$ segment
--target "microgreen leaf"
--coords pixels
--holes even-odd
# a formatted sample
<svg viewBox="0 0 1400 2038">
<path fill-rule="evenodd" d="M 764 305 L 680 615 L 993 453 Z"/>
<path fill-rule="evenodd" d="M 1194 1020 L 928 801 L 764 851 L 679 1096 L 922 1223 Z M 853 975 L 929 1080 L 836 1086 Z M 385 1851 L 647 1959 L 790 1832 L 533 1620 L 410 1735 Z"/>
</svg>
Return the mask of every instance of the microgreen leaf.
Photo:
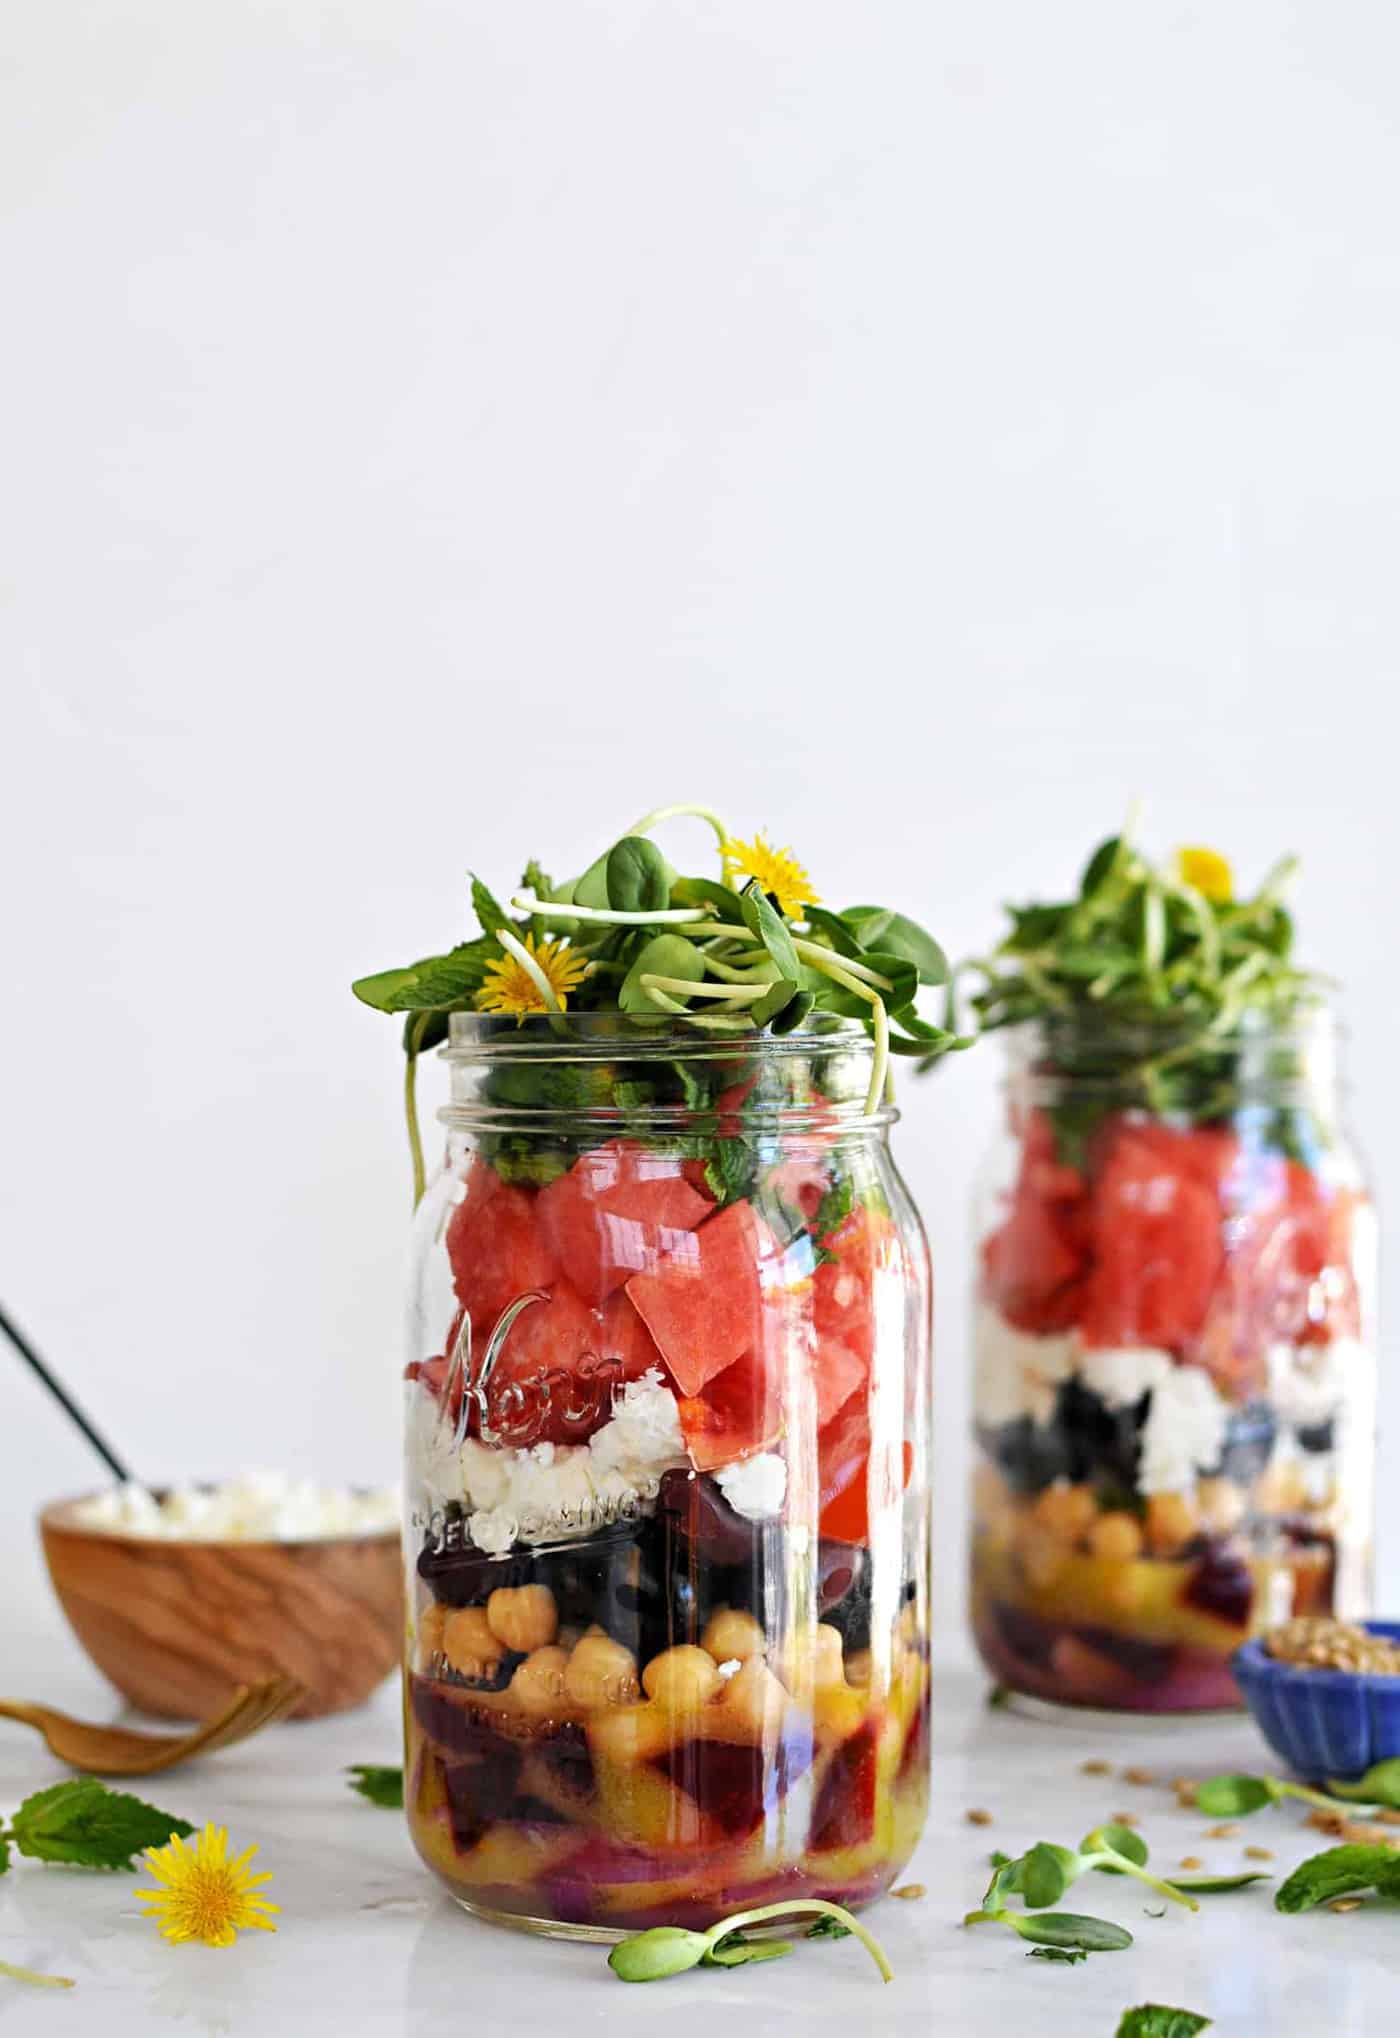
<svg viewBox="0 0 1400 2038">
<path fill-rule="evenodd" d="M 1110 1822 L 1093 1830 L 1081 1843 L 1081 1852 L 1090 1854 L 1107 1849 L 1123 1857 L 1135 1866 L 1144 1867 L 1149 1857 L 1149 1850 L 1141 1835 L 1132 1828 Z M 1102 1873 L 1123 1873 L 1122 1869 L 1115 1864 L 1102 1864 Z"/>
<path fill-rule="evenodd" d="M 1093 1952 L 1125 1949 L 1133 1943 L 1132 1936 L 1126 1929 L 1112 1922 L 1081 1914 L 1052 1912 L 1016 1913 L 1007 1911 L 1000 1916 L 1024 1939 L 1038 1944 Z"/>
<path fill-rule="evenodd" d="M 653 936 L 638 952 L 617 993 L 619 1007 L 633 1016 L 656 1020 L 663 1016 L 664 1009 L 644 987 L 641 980 L 644 975 L 665 977 L 699 983 L 705 976 L 704 959 L 699 949 L 682 934 L 668 933 Z"/>
<path fill-rule="evenodd" d="M 833 1917 L 823 1916 L 807 1930 L 805 1937 L 809 1939 L 840 1939 L 852 1936 L 850 1927 Z"/>
<path fill-rule="evenodd" d="M 1204 1781 L 1196 1792 L 1196 1806 L 1209 1817 L 1232 1818 L 1250 1815 L 1276 1802 L 1280 1793 L 1272 1779 L 1239 1774 L 1226 1774 Z"/>
<path fill-rule="evenodd" d="M 734 1967 L 775 1959 L 792 1953 L 796 1949 L 791 1941 L 746 1939 L 742 1934 L 735 1934 L 710 1949 L 704 1956 L 703 1964 L 727 1967 Z"/>
<path fill-rule="evenodd" d="M 10 1865 L 10 1848 L 8 1840 L 2 1832 L 0 1832 L 0 1874 L 4 1874 Z"/>
<path fill-rule="evenodd" d="M 701 877 L 682 876 L 675 879 L 670 888 L 671 901 L 675 906 L 696 907 L 707 905 L 715 909 L 718 920 L 733 926 L 745 926 L 745 918 L 738 893 L 718 881 Z"/>
<path fill-rule="evenodd" d="M 1260 1881 L 1272 1880 L 1268 1871 L 1252 1870 L 1233 1874 L 1213 1875 L 1179 1875 L 1174 1878 L 1174 1886 L 1193 1895 L 1205 1895 L 1231 1893 Z"/>
<path fill-rule="evenodd" d="M 1373 1889 L 1387 1896 L 1400 1896 L 1400 1854 L 1385 1846 L 1357 1844 L 1334 1847 L 1308 1858 L 1292 1872 L 1275 1894 L 1275 1909 L 1285 1913 L 1299 1913 L 1346 1894 Z"/>
<path fill-rule="evenodd" d="M 402 1809 L 404 1803 L 402 1766 L 357 1764 L 349 1767 L 346 1772 L 352 1779 L 351 1788 L 377 1806 L 388 1809 Z"/>
<path fill-rule="evenodd" d="M 647 835 L 629 835 L 619 840 L 608 854 L 606 866 L 607 903 L 612 909 L 631 912 L 664 910 L 669 905 L 672 873 L 661 852 Z"/>
<path fill-rule="evenodd" d="M 1088 1956 L 1087 1950 L 1082 1947 L 1036 1946 L 1027 1953 L 1026 1958 L 1064 1964 L 1079 1964 L 1087 1960 Z"/>
<path fill-rule="evenodd" d="M 1377 1763 L 1352 1783 L 1329 1778 L 1327 1788 L 1333 1797 L 1349 1801 L 1400 1808 L 1400 1757 L 1391 1757 Z"/>
<path fill-rule="evenodd" d="M 874 1937 L 848 1910 L 825 1899 L 792 1899 L 742 1911 L 718 1922 L 703 1934 L 669 1926 L 655 1927 L 624 1939 L 609 1955 L 609 1966 L 624 1981 L 641 1982 L 667 1978 L 697 1965 L 730 1966 L 780 1957 L 794 1949 L 791 1943 L 746 1938 L 744 1929 L 782 1917 L 794 1917 L 816 1912 L 822 1920 L 830 1920 L 861 1941 L 887 1983 L 894 1978 L 885 1955 Z"/>
<path fill-rule="evenodd" d="M 1126 2010 L 1122 2016 L 1114 2038 L 1192 2038 L 1211 2025 L 1212 2019 L 1193 2012 L 1156 2004 L 1146 2004 Z"/>
<path fill-rule="evenodd" d="M 173 1835 L 188 1836 L 194 1826 L 127 1793 L 112 1790 L 94 1778 L 85 1777 L 57 1783 L 27 1797 L 12 1817 L 9 1834 L 20 1854 L 35 1859 L 110 1869 L 132 1869 L 135 1855 L 149 1847 L 163 1846 Z"/>
<path fill-rule="evenodd" d="M 868 951 L 877 949 L 886 954 L 896 956 L 913 965 L 922 984 L 937 985 L 944 983 L 949 975 L 948 961 L 940 945 L 917 922 L 893 910 L 867 906 L 854 906 L 846 909 L 842 917 L 846 924 L 853 927 L 863 947 Z"/>
<path fill-rule="evenodd" d="M 1022 1896 L 1027 1908 L 1042 1909 L 1056 1904 L 1077 1876 L 1080 1866 L 1078 1858 L 1072 1851 L 1043 1841 L 1031 1848 L 1015 1866 L 1015 1880 L 1009 1886 Z M 1008 1870 L 998 1870 L 998 1878 L 1008 1875 Z"/>
<path fill-rule="evenodd" d="M 624 1982 L 639 1983 L 668 1978 L 698 1966 L 710 1950 L 711 1941 L 708 1935 L 673 1926 L 658 1926 L 630 1936 L 614 1946 L 608 1958 L 608 1966 Z"/>
<path fill-rule="evenodd" d="M 780 1017 L 800 994 L 797 984 L 787 981 L 779 981 L 771 986 L 761 999 L 749 1008 L 755 1026 L 761 1027 Z"/>
<path fill-rule="evenodd" d="M 741 908 L 746 924 L 777 966 L 779 975 L 790 981 L 801 981 L 800 966 L 787 923 L 774 908 L 756 879 L 751 879 L 740 894 Z"/>
</svg>

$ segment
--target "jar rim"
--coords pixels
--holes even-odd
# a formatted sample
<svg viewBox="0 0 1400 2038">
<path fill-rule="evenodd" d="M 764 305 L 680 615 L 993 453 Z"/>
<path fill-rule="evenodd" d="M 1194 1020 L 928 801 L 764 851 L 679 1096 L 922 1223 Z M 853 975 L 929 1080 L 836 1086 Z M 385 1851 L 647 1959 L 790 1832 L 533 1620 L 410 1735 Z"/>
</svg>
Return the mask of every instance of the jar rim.
<svg viewBox="0 0 1400 2038">
<path fill-rule="evenodd" d="M 698 1018 L 681 1024 L 669 1017 L 641 1022 L 622 1012 L 564 1012 L 558 1013 L 500 1014 L 461 1010 L 448 1015 L 448 1036 L 438 1053 L 449 1063 L 575 1059 L 611 1061 L 725 1059 L 740 1055 L 817 1058 L 839 1054 L 874 1054 L 873 1042 L 860 1021 L 842 1015 L 821 1013 L 819 1026 L 809 1023 L 785 1035 L 755 1028 L 740 1031 L 708 1032 Z"/>
</svg>

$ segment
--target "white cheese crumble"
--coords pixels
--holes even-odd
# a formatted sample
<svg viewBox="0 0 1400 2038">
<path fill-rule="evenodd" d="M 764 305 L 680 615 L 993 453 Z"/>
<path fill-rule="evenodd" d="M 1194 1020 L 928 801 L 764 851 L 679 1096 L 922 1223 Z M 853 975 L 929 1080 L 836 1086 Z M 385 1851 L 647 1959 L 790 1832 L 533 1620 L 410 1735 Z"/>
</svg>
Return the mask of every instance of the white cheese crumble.
<svg viewBox="0 0 1400 2038">
<path fill-rule="evenodd" d="M 1367 1361 L 1365 1350 L 1356 1339 L 1345 1338 L 1324 1344 L 1297 1346 L 1279 1342 L 1268 1348 L 1269 1396 L 1280 1419 L 1296 1430 L 1324 1425 L 1338 1413 L 1347 1397 L 1350 1385 Z"/>
<path fill-rule="evenodd" d="M 1205 1369 L 1195 1366 L 1175 1366 L 1154 1387 L 1142 1435 L 1137 1484 L 1143 1494 L 1190 1490 L 1199 1474 L 1211 1471 L 1220 1461 L 1228 1423 L 1228 1410 Z"/>
<path fill-rule="evenodd" d="M 1097 1395 L 1109 1409 L 1119 1409 L 1135 1405 L 1144 1394 L 1156 1388 L 1174 1369 L 1174 1363 L 1168 1351 L 1145 1347 L 1097 1348 L 1082 1351 L 1079 1361 L 1079 1371 L 1084 1385 Z"/>
<path fill-rule="evenodd" d="M 639 1511 L 639 1503 L 654 1498 L 663 1472 L 687 1465 L 676 1400 L 655 1368 L 625 1384 L 614 1398 L 612 1417 L 585 1444 L 573 1445 L 538 1444 L 527 1448 L 491 1448 L 472 1438 L 454 1446 L 450 1424 L 440 1422 L 437 1399 L 414 1382 L 409 1389 L 407 1462 L 410 1481 L 422 1491 L 431 1509 L 455 1502 L 468 1508 L 467 1531 L 474 1545 L 492 1554 L 502 1554 L 518 1542 L 536 1542 L 590 1533 L 603 1524 Z"/>
<path fill-rule="evenodd" d="M 1058 1388 L 1075 1370 L 1075 1341 L 1071 1334 L 1038 1336 L 1018 1331 L 993 1308 L 984 1305 L 978 1312 L 975 1334 L 974 1398 L 977 1420 L 988 1427 L 998 1427 L 1028 1414 L 1039 1427 L 1047 1425 L 1053 1415 Z"/>
<path fill-rule="evenodd" d="M 73 1517 L 83 1525 L 125 1534 L 189 1541 L 309 1541 L 343 1536 L 376 1535 L 399 1527 L 400 1505 L 398 1491 L 386 1487 L 362 1492 L 348 1487 L 325 1487 L 277 1473 L 251 1472 L 220 1485 L 176 1487 L 159 1495 L 134 1482 L 118 1486 L 78 1504 Z"/>
<path fill-rule="evenodd" d="M 715 1476 L 726 1500 L 738 1514 L 752 1521 L 771 1519 L 780 1513 L 786 1493 L 787 1467 L 782 1457 L 773 1452 L 762 1452 L 717 1470 Z"/>
</svg>

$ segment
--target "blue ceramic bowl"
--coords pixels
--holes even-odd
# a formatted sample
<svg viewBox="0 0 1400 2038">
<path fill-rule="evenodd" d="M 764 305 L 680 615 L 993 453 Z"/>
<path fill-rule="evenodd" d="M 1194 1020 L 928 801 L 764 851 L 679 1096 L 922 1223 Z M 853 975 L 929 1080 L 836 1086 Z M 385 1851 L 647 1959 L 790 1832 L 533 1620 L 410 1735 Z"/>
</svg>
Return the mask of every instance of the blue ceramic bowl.
<svg viewBox="0 0 1400 2038">
<path fill-rule="evenodd" d="M 1258 1640 L 1238 1648 L 1232 1660 L 1233 1672 L 1257 1725 L 1273 1749 L 1300 1775 L 1309 1779 L 1352 1780 L 1378 1761 L 1400 1755 L 1400 1676 L 1300 1667 L 1273 1658 Z M 1400 1623 L 1374 1621 L 1361 1624 L 1376 1635 L 1400 1642 Z"/>
</svg>

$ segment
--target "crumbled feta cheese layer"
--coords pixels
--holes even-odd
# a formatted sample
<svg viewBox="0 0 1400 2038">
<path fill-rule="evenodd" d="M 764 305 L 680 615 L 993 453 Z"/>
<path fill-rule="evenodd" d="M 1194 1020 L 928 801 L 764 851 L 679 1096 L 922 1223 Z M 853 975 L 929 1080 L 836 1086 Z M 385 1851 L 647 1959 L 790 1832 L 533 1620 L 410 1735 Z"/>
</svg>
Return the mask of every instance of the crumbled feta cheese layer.
<svg viewBox="0 0 1400 2038">
<path fill-rule="evenodd" d="M 1209 1373 L 1199 1366 L 1175 1366 L 1154 1386 L 1142 1435 L 1137 1484 L 1144 1495 L 1192 1489 L 1199 1474 L 1208 1473 L 1220 1463 L 1230 1411 L 1216 1389 Z"/>
<path fill-rule="evenodd" d="M 1071 1375 L 1075 1366 L 1075 1340 L 1071 1334 L 1039 1336 L 1018 1331 L 994 1309 L 985 1305 L 978 1310 L 975 1334 L 975 1368 L 974 1397 L 977 1420 L 986 1426 L 997 1427 L 1028 1414 L 1038 1426 L 1046 1426 L 1052 1417 L 1059 1385 Z"/>
<path fill-rule="evenodd" d="M 777 1453 L 762 1452 L 716 1471 L 716 1479 L 726 1499 L 736 1512 L 747 1519 L 757 1521 L 772 1519 L 780 1513 L 787 1489 L 787 1465 Z"/>
<path fill-rule="evenodd" d="M 1106 1348 L 1085 1349 L 1079 1357 L 1078 1370 L 1084 1385 L 1094 1392 L 1110 1410 L 1131 1407 L 1174 1371 L 1174 1363 L 1168 1351 L 1150 1347 Z"/>
<path fill-rule="evenodd" d="M 431 1510 L 456 1502 L 468 1510 L 466 1527 L 473 1544 L 492 1554 L 502 1554 L 518 1542 L 537 1542 L 588 1534 L 604 1524 L 641 1510 L 639 1505 L 654 1498 L 663 1472 L 687 1465 L 675 1397 L 654 1368 L 637 1380 L 626 1382 L 614 1400 L 612 1417 L 585 1444 L 571 1445 L 540 1444 L 527 1448 L 492 1448 L 472 1438 L 454 1445 L 450 1423 L 440 1422 L 437 1399 L 414 1382 L 409 1386 L 407 1463 L 411 1485 L 422 1493 Z"/>
<path fill-rule="evenodd" d="M 1269 1396 L 1280 1419 L 1294 1429 L 1308 1429 L 1327 1423 L 1337 1414 L 1371 1363 L 1365 1348 L 1354 1338 L 1342 1338 L 1329 1343 L 1298 1346 L 1278 1342 L 1269 1348 Z"/>
<path fill-rule="evenodd" d="M 394 1488 L 359 1491 L 346 1487 L 325 1487 L 277 1473 L 252 1472 L 218 1486 L 179 1486 L 159 1496 L 137 1483 L 120 1485 L 79 1504 L 73 1516 L 85 1526 L 134 1535 L 192 1541 L 307 1541 L 345 1536 L 381 1534 L 400 1525 L 400 1497 Z"/>
</svg>

